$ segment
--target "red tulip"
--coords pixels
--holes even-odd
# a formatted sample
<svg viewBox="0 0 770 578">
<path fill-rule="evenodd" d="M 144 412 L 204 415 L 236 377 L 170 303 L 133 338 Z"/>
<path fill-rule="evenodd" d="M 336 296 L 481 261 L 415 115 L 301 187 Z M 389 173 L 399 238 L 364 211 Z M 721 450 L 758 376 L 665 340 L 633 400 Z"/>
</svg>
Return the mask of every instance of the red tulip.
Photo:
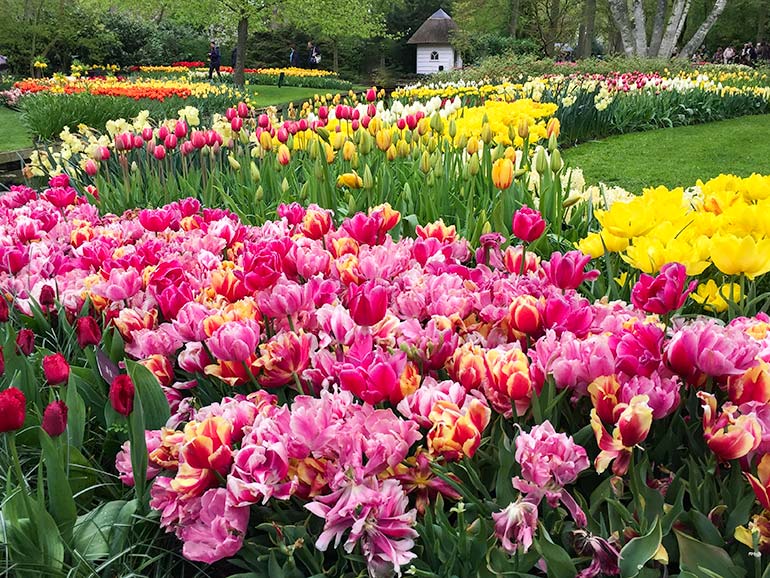
<svg viewBox="0 0 770 578">
<path fill-rule="evenodd" d="M 235 117 L 230 121 L 231 125 L 231 129 L 236 132 L 240 131 L 243 125 L 243 119 L 240 117 Z"/>
<path fill-rule="evenodd" d="M 0 295 L 0 322 L 7 322 L 9 319 L 9 307 L 8 302 L 4 296 Z"/>
<path fill-rule="evenodd" d="M 387 290 L 384 286 L 375 284 L 373 281 L 369 281 L 359 286 L 351 285 L 348 296 L 348 306 L 350 310 L 351 316 L 358 325 L 367 326 L 371 326 L 376 324 L 384 318 L 387 311 L 388 301 L 388 294 Z"/>
<path fill-rule="evenodd" d="M 18 430 L 23 426 L 26 410 L 26 400 L 24 395 L 17 387 L 10 387 L 0 393 L 0 433 Z"/>
<path fill-rule="evenodd" d="M 325 106 L 320 106 L 318 112 L 318 116 L 320 119 L 324 119 L 328 118 L 328 108 Z"/>
<path fill-rule="evenodd" d="M 143 146 L 144 142 L 143 138 L 140 135 L 137 134 L 133 135 L 133 148 L 140 148 Z"/>
<path fill-rule="evenodd" d="M 96 320 L 93 317 L 87 316 L 78 318 L 76 324 L 76 331 L 79 347 L 83 348 L 89 345 L 98 345 L 101 340 L 101 330 Z"/>
<path fill-rule="evenodd" d="M 167 126 L 164 125 L 159 128 L 158 133 L 158 137 L 160 140 L 164 140 L 165 138 L 169 133 L 170 132 Z"/>
<path fill-rule="evenodd" d="M 47 383 L 53 386 L 62 384 L 67 382 L 70 374 L 70 367 L 65 357 L 60 352 L 43 357 L 42 363 L 43 370 Z"/>
<path fill-rule="evenodd" d="M 536 240 L 542 235 L 546 228 L 546 224 L 539 211 L 530 208 L 525 206 L 515 212 L 512 221 L 512 231 L 515 236 L 525 242 L 530 243 Z"/>
<path fill-rule="evenodd" d="M 282 127 L 278 129 L 277 134 L 277 138 L 281 143 L 285 143 L 288 141 L 289 133 L 288 129 L 284 127 Z"/>
<path fill-rule="evenodd" d="M 50 437 L 57 437 L 66 431 L 67 424 L 68 408 L 64 401 L 59 400 L 50 403 L 44 410 L 41 427 Z"/>
<path fill-rule="evenodd" d="M 25 356 L 29 356 L 34 349 L 34 344 L 35 336 L 33 331 L 29 329 L 21 329 L 17 335 L 16 342 L 17 350 Z"/>
<path fill-rule="evenodd" d="M 249 110 L 248 105 L 244 102 L 240 102 L 237 106 L 237 112 L 239 117 L 244 118 L 248 117 L 249 115 Z"/>
<path fill-rule="evenodd" d="M 308 129 L 308 124 L 307 120 L 303 118 L 298 123 L 298 128 L 300 131 L 304 131 Z"/>
<path fill-rule="evenodd" d="M 372 102 L 376 100 L 376 89 L 377 88 L 373 87 L 369 89 L 368 89 L 366 93 L 366 98 L 367 102 Z"/>
<path fill-rule="evenodd" d="M 154 136 L 154 132 L 152 128 L 150 127 L 145 127 L 142 131 L 142 136 L 143 140 L 148 141 L 152 140 Z"/>
<path fill-rule="evenodd" d="M 237 115 L 237 112 L 235 108 L 231 107 L 229 107 L 226 111 L 226 115 L 225 115 L 228 121 L 232 121 Z"/>
<path fill-rule="evenodd" d="M 97 149 L 97 152 L 95 156 L 98 155 L 98 159 L 97 160 L 103 161 L 109 159 L 111 155 L 110 150 L 107 146 L 102 146 Z"/>
<path fill-rule="evenodd" d="M 367 115 L 370 117 L 375 117 L 377 113 L 377 109 L 375 105 L 373 104 L 369 104 L 367 108 Z"/>
<path fill-rule="evenodd" d="M 259 115 L 258 120 L 258 126 L 264 129 L 268 128 L 270 124 L 270 121 L 268 115 L 264 113 L 263 113 Z"/>
<path fill-rule="evenodd" d="M 399 118 L 397 121 L 397 126 L 399 130 L 403 130 L 406 128 L 407 124 L 405 119 L 403 118 Z"/>
<path fill-rule="evenodd" d="M 110 403 L 114 410 L 125 417 L 129 416 L 133 410 L 135 390 L 134 384 L 129 375 L 121 374 L 114 378 L 110 387 L 109 394 Z"/>
<path fill-rule="evenodd" d="M 41 289 L 40 294 L 38 301 L 41 307 L 45 308 L 49 308 L 55 304 L 55 298 L 56 298 L 54 289 L 49 285 L 45 284 Z"/>
</svg>

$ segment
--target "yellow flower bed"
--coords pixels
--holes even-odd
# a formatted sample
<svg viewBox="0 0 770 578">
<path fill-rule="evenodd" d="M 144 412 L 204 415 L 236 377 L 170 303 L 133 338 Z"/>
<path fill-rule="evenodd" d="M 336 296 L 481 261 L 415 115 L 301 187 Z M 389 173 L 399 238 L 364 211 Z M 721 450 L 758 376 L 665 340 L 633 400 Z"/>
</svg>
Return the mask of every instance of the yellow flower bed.
<svg viewBox="0 0 770 578">
<path fill-rule="evenodd" d="M 770 176 L 754 174 L 746 179 L 730 175 L 721 175 L 704 183 L 699 180 L 696 186 L 686 191 L 681 187 L 670 190 L 664 187 L 645 189 L 642 195 L 613 203 L 608 209 L 596 211 L 596 217 L 603 228 L 580 241 L 579 249 L 597 258 L 607 251 L 620 253 L 622 259 L 634 268 L 647 273 L 656 273 L 664 263 L 676 261 L 685 265 L 689 275 L 699 275 L 711 267 L 728 276 L 744 275 L 750 279 L 770 272 Z"/>
</svg>

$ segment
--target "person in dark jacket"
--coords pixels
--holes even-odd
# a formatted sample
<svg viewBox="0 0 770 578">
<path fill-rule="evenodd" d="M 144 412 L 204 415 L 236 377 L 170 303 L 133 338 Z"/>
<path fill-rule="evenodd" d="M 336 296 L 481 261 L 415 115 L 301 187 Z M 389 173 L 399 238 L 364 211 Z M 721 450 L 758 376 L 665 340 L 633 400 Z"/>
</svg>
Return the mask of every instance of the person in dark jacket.
<svg viewBox="0 0 770 578">
<path fill-rule="evenodd" d="M 221 80 L 220 68 L 221 64 L 221 58 L 220 49 L 212 39 L 210 46 L 209 56 L 210 62 L 209 77 L 210 81 L 213 77 L 213 72 L 216 71 L 218 78 Z"/>
<path fill-rule="evenodd" d="M 300 56 L 299 52 L 294 44 L 290 44 L 290 50 L 289 63 L 291 67 L 300 67 Z"/>
</svg>

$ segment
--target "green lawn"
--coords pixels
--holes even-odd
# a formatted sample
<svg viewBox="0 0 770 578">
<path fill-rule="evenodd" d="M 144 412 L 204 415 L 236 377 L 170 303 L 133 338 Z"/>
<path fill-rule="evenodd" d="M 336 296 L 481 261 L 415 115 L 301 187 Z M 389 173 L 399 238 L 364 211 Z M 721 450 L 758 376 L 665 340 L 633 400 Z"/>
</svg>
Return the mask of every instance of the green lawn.
<svg viewBox="0 0 770 578">
<path fill-rule="evenodd" d="M 255 100 L 255 106 L 260 107 L 283 104 L 300 100 L 306 100 L 311 98 L 316 94 L 336 93 L 340 91 L 311 88 L 293 87 L 284 86 L 280 88 L 275 85 L 251 85 L 247 88 L 257 93 Z"/>
<path fill-rule="evenodd" d="M 31 139 L 21 122 L 20 113 L 14 111 L 5 107 L 0 106 L 0 152 L 27 148 L 32 146 Z"/>
<path fill-rule="evenodd" d="M 568 165 L 583 169 L 587 183 L 602 183 L 619 186 L 638 193 L 646 186 L 665 185 L 669 187 L 694 185 L 698 178 L 705 180 L 721 173 L 730 173 L 745 177 L 755 172 L 770 175 L 770 115 L 743 117 L 714 123 L 622 135 L 580 145 L 562 152 Z"/>
</svg>

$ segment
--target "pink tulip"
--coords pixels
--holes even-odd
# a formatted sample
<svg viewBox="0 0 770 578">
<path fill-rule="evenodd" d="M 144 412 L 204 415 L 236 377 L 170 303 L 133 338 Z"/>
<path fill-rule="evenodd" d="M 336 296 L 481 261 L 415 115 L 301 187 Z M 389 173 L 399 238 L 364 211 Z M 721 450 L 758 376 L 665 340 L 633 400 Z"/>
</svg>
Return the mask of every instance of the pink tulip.
<svg viewBox="0 0 770 578">
<path fill-rule="evenodd" d="M 96 160 L 103 161 L 109 159 L 111 154 L 109 147 L 102 146 L 97 148 L 94 156 Z"/>
<path fill-rule="evenodd" d="M 174 129 L 174 135 L 179 139 L 183 138 L 187 135 L 188 131 L 188 126 L 186 122 L 182 120 L 176 122 Z"/>
<path fill-rule="evenodd" d="M 170 225 L 173 218 L 173 213 L 168 209 L 163 208 L 159 209 L 144 209 L 139 212 L 139 221 L 146 230 L 154 232 L 160 232 L 166 230 Z"/>
<path fill-rule="evenodd" d="M 684 265 L 677 263 L 667 263 L 661 268 L 660 273 L 656 277 L 646 274 L 642 274 L 639 280 L 632 289 L 631 298 L 632 303 L 637 307 L 648 313 L 663 315 L 679 309 L 683 306 L 688 296 L 697 286 L 697 281 L 693 281 L 686 285 L 687 274 Z"/>
<path fill-rule="evenodd" d="M 530 243 L 538 239 L 543 233 L 546 227 L 546 223 L 539 212 L 527 206 L 525 206 L 515 212 L 512 221 L 512 231 L 515 236 L 525 242 Z"/>
<path fill-rule="evenodd" d="M 238 117 L 236 109 L 232 107 L 229 107 L 226 111 L 226 115 L 225 115 L 228 121 L 232 121 L 237 115 Z"/>
<path fill-rule="evenodd" d="M 236 132 L 240 131 L 243 126 L 243 119 L 240 117 L 235 117 L 230 121 L 231 127 L 231 129 Z"/>
<path fill-rule="evenodd" d="M 170 131 L 166 125 L 162 125 L 158 130 L 158 135 L 157 135 L 160 140 L 164 140 L 167 135 L 168 135 Z"/>
<path fill-rule="evenodd" d="M 328 108 L 325 106 L 320 106 L 318 110 L 318 117 L 323 120 L 324 120 L 328 118 Z"/>
<path fill-rule="evenodd" d="M 154 148 L 153 153 L 154 157 L 158 160 L 163 160 L 166 156 L 166 150 L 164 146 L 163 145 L 159 145 Z"/>
<path fill-rule="evenodd" d="M 249 115 L 249 110 L 248 105 L 244 102 L 240 102 L 237 106 L 237 112 L 239 117 L 244 118 L 248 117 Z"/>
<path fill-rule="evenodd" d="M 145 127 L 142 131 L 142 137 L 144 141 L 149 141 L 153 139 L 154 133 L 153 129 L 150 127 Z"/>
<path fill-rule="evenodd" d="M 191 133 L 190 141 L 195 149 L 202 149 L 207 143 L 206 137 L 205 133 L 201 131 L 196 130 Z"/>
<path fill-rule="evenodd" d="M 178 143 L 178 137 L 173 133 L 166 136 L 164 140 L 164 145 L 166 149 L 171 150 L 175 149 Z"/>
<path fill-rule="evenodd" d="M 591 259 L 591 257 L 583 254 L 579 251 L 570 251 L 562 255 L 560 252 L 555 252 L 551 255 L 550 260 L 542 263 L 543 268 L 549 281 L 554 285 L 564 290 L 569 289 L 576 289 L 584 281 L 588 281 L 596 279 L 599 275 L 599 270 L 584 271 L 584 268 Z"/>
<path fill-rule="evenodd" d="M 407 124 L 405 119 L 403 118 L 399 118 L 396 123 L 399 130 L 403 130 L 406 128 Z"/>
<path fill-rule="evenodd" d="M 259 115 L 258 120 L 258 126 L 263 129 L 267 129 L 270 125 L 270 120 L 267 114 L 263 113 Z"/>
<path fill-rule="evenodd" d="M 286 127 L 282 127 L 278 129 L 277 134 L 277 139 L 282 143 L 286 143 L 288 140 L 289 132 Z"/>
<path fill-rule="evenodd" d="M 85 164 L 85 171 L 88 176 L 92 177 L 96 175 L 98 171 L 98 166 L 96 162 L 92 159 L 88 159 Z"/>
<path fill-rule="evenodd" d="M 538 518 L 538 504 L 527 498 L 520 498 L 515 502 L 511 503 L 503 510 L 492 514 L 495 527 L 495 535 L 500 540 L 502 548 L 511 555 L 521 548 L 522 553 L 526 553 L 533 543 L 533 537 L 537 530 Z"/>
<path fill-rule="evenodd" d="M 242 322 L 228 322 L 217 328 L 207 342 L 209 349 L 214 356 L 220 360 L 227 361 L 245 362 L 256 350 L 260 337 L 259 325 L 251 320 Z"/>
<path fill-rule="evenodd" d="M 367 102 L 372 102 L 376 100 L 376 90 L 373 86 L 372 88 L 368 89 L 366 93 L 366 98 Z"/>
<path fill-rule="evenodd" d="M 194 145 L 193 144 L 190 140 L 185 140 L 182 144 L 180 148 L 180 151 L 183 156 L 187 156 L 192 153 L 195 149 Z"/>
<path fill-rule="evenodd" d="M 353 319 L 358 325 L 367 326 L 375 325 L 383 319 L 387 311 L 389 297 L 387 289 L 383 286 L 377 284 L 373 281 L 369 281 L 359 286 L 351 285 L 348 291 L 348 305 Z"/>
</svg>

